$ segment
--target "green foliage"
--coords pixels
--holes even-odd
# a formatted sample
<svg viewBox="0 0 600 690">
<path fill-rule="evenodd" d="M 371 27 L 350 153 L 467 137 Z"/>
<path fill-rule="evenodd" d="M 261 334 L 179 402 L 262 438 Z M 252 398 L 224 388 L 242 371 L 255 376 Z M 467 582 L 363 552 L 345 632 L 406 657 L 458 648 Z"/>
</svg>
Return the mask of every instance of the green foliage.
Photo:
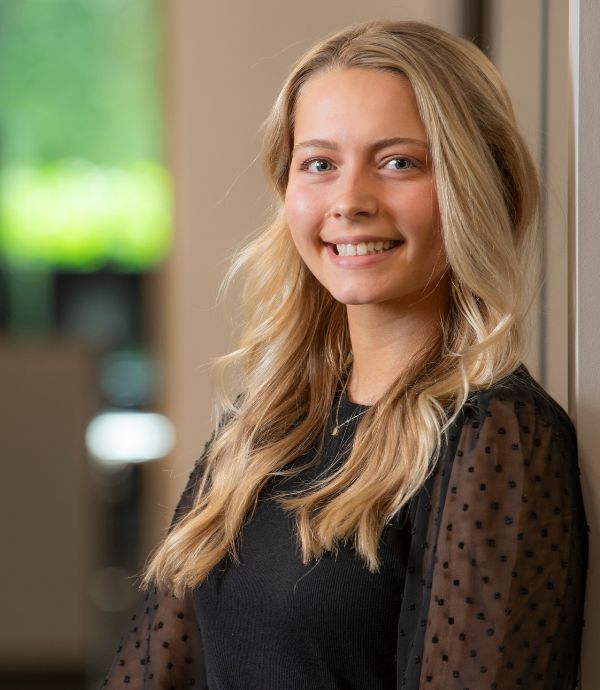
<svg viewBox="0 0 600 690">
<path fill-rule="evenodd" d="M 162 25 L 157 0 L 0 0 L 0 161 L 3 166 L 12 163 L 47 163 L 61 158 L 78 157 L 106 164 L 117 164 L 131 160 L 160 158 L 162 142 L 160 96 L 161 54 L 160 30 Z"/>
<path fill-rule="evenodd" d="M 13 265 L 45 265 L 90 271 L 108 265 L 140 271 L 158 262 L 168 251 L 171 228 L 171 200 L 168 173 L 158 163 L 162 158 L 161 74 L 162 25 L 159 0 L 0 0 L 0 253 Z"/>
<path fill-rule="evenodd" d="M 13 266 L 50 265 L 63 268 L 93 270 L 112 263 L 117 269 L 138 270 L 149 268 L 163 257 L 168 248 L 170 236 L 170 190 L 168 174 L 160 165 L 148 162 L 110 168 L 96 166 L 88 162 L 76 160 L 34 168 L 21 167 L 12 169 L 5 176 L 0 195 L 0 223 L 4 230 L 2 234 L 2 251 Z"/>
</svg>

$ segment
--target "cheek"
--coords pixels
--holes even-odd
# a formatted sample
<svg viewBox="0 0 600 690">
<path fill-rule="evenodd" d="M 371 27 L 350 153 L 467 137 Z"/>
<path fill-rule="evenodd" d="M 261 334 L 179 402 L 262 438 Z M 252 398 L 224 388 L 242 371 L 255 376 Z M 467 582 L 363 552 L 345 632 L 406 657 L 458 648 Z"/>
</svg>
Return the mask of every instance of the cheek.
<svg viewBox="0 0 600 690">
<path fill-rule="evenodd" d="M 434 197 L 432 202 L 431 215 L 432 242 L 439 251 L 443 253 L 444 257 L 446 257 L 444 238 L 441 225 L 441 218 L 437 198 Z"/>
<path fill-rule="evenodd" d="M 309 236 L 317 233 L 320 226 L 321 210 L 320 205 L 314 195 L 307 190 L 290 185 L 286 192 L 284 203 L 285 217 L 293 237 L 296 243 Z"/>
<path fill-rule="evenodd" d="M 436 278 L 448 269 L 448 260 L 441 228 L 438 223 L 436 230 L 432 235 L 431 239 L 431 243 L 429 251 L 429 261 L 432 277 Z"/>
<path fill-rule="evenodd" d="M 414 208 L 420 211 L 419 215 L 423 225 L 435 229 L 439 228 L 440 223 L 439 208 L 435 192 L 429 184 L 426 189 L 421 191 L 421 194 L 415 195 L 414 204 Z"/>
<path fill-rule="evenodd" d="M 414 194 L 407 206 L 410 209 L 408 222 L 416 236 L 415 239 L 421 239 L 423 245 L 428 246 L 439 245 L 442 240 L 439 208 L 436 195 L 432 187 L 429 185 L 424 189 L 420 190 Z"/>
<path fill-rule="evenodd" d="M 447 262 L 438 202 L 435 192 L 430 188 L 414 196 L 410 205 L 409 221 L 408 225 L 412 238 L 414 252 L 412 256 L 415 261 L 420 262 L 430 270 L 437 271 L 443 269 Z"/>
</svg>

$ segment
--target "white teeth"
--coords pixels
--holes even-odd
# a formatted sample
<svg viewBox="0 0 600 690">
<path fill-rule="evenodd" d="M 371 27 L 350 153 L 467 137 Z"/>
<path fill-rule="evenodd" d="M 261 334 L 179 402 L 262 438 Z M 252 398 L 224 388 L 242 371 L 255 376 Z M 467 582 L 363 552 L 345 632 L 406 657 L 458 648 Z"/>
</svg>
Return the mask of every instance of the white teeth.
<svg viewBox="0 0 600 690">
<path fill-rule="evenodd" d="M 376 253 L 380 253 L 396 246 L 400 242 L 396 241 L 387 240 L 385 241 L 376 241 L 362 242 L 355 244 L 336 244 L 337 252 L 339 256 L 362 256 Z"/>
</svg>

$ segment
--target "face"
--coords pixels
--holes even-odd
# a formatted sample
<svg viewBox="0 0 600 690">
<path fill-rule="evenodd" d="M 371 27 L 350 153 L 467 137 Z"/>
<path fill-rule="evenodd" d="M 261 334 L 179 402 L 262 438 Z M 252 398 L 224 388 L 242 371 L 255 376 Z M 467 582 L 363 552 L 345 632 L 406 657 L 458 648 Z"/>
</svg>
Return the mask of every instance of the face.
<svg viewBox="0 0 600 690">
<path fill-rule="evenodd" d="M 413 90 L 408 80 L 396 74 L 377 70 L 352 68 L 319 73 L 305 84 L 297 101 L 294 135 L 294 147 L 285 199 L 286 218 L 297 250 L 311 272 L 336 300 L 349 305 L 391 303 L 406 307 L 445 287 L 446 256 L 441 235 L 438 206 L 432 170 L 428 157 L 427 134 L 419 115 Z"/>
</svg>

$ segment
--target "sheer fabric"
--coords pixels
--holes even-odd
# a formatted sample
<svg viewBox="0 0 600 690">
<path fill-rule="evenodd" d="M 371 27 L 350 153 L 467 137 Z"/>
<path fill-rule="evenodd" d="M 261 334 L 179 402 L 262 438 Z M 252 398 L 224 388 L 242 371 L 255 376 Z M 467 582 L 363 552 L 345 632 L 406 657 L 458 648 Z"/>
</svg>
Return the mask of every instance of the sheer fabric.
<svg viewBox="0 0 600 690">
<path fill-rule="evenodd" d="M 412 506 L 413 541 L 403 608 L 399 620 L 398 660 L 404 662 L 404 672 L 399 668 L 399 688 L 449 690 L 501 690 L 519 688 L 530 690 L 565 690 L 577 687 L 577 682 L 587 562 L 587 529 L 579 479 L 575 430 L 565 412 L 530 378 L 522 366 L 520 376 L 498 383 L 487 391 L 476 393 L 449 435 L 447 449 L 428 485 Z"/>
<path fill-rule="evenodd" d="M 134 690 L 178 690 L 192 687 L 196 690 L 208 690 L 201 636 L 194 611 L 192 593 L 188 590 L 182 599 L 176 598 L 169 592 L 153 587 L 143 593 L 142 602 L 137 613 L 133 615 L 127 631 L 116 653 L 109 673 L 101 687 L 110 689 L 127 688 Z M 175 511 L 172 525 L 192 507 L 196 484 L 201 477 L 202 457 L 192 471 Z M 209 447 L 207 442 L 202 458 Z"/>
<path fill-rule="evenodd" d="M 587 528 L 581 494 L 574 427 L 565 413 L 531 378 L 523 366 L 516 373 L 485 391 L 473 393 L 447 436 L 436 468 L 409 506 L 410 542 L 397 639 L 397 686 L 399 690 L 572 690 L 577 684 L 587 560 Z M 201 634 L 194 615 L 191 596 L 179 601 L 167 593 L 151 590 L 125 637 L 104 687 L 143 690 L 207 688 Z M 195 466 L 176 513 L 178 517 L 191 505 L 193 490 L 203 466 L 201 461 Z"/>
</svg>

